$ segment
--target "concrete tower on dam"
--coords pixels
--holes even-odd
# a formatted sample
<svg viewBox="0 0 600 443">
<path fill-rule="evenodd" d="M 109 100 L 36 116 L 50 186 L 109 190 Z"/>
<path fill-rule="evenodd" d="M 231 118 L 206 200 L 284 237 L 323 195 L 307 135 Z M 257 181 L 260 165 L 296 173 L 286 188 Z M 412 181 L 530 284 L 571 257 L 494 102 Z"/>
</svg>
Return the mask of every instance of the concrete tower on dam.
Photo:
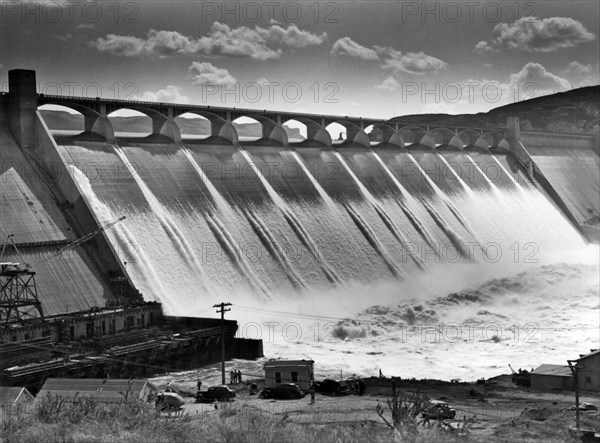
<svg viewBox="0 0 600 443">
<path fill-rule="evenodd" d="M 34 70 L 17 69 L 9 71 L 9 92 L 8 103 L 9 113 L 8 113 L 10 129 L 13 135 L 19 144 L 23 149 L 31 149 L 35 148 L 35 137 L 36 131 L 35 114 L 37 110 L 36 74 Z"/>
</svg>

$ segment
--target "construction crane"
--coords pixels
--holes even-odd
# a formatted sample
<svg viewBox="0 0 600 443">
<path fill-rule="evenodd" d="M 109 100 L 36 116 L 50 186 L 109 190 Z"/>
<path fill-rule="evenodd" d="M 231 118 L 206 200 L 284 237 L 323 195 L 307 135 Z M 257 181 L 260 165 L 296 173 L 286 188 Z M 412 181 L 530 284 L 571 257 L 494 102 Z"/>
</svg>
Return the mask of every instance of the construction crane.
<svg viewBox="0 0 600 443">
<path fill-rule="evenodd" d="M 45 258 L 39 263 L 43 263 L 56 257 L 62 255 L 62 253 L 68 250 L 78 246 L 90 240 L 97 235 L 115 225 L 126 218 L 126 216 L 123 216 L 113 221 L 103 225 L 99 228 L 92 232 L 68 244 L 54 253 L 49 255 Z"/>
<path fill-rule="evenodd" d="M 44 322 L 43 309 L 38 297 L 35 279 L 36 273 L 31 270 L 30 264 L 24 262 L 21 254 L 11 234 L 7 236 L 7 242 L 3 246 L 0 256 L 0 328 L 6 326 L 11 322 L 38 318 Z M 64 252 L 88 241 L 100 233 L 110 228 L 127 217 L 123 216 L 118 219 L 105 224 L 94 231 L 70 243 L 46 257 L 38 263 L 43 263 L 60 255 Z M 18 263 L 3 261 L 4 254 L 9 244 L 13 247 L 20 259 Z"/>
</svg>

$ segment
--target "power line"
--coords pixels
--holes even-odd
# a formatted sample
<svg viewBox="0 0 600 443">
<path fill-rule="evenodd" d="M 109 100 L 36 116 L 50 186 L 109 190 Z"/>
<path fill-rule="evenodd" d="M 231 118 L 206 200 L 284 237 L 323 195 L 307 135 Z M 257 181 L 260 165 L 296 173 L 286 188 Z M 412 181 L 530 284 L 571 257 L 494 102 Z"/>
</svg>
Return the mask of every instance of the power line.
<svg viewBox="0 0 600 443">
<path fill-rule="evenodd" d="M 236 306 L 240 311 L 262 313 L 274 315 L 281 315 L 296 318 L 324 320 L 335 321 L 339 322 L 346 321 L 357 321 L 361 323 L 380 325 L 382 324 L 391 326 L 395 325 L 408 327 L 415 326 L 429 326 L 433 327 L 440 324 L 469 326 L 476 329 L 482 329 L 494 325 L 503 326 L 495 322 L 487 322 L 481 325 L 477 325 L 468 322 L 458 323 L 459 322 L 415 323 L 412 324 L 395 320 L 373 320 L 356 318 L 327 316 L 312 314 L 306 314 L 256 308 L 241 306 Z M 599 328 L 593 326 L 587 327 L 574 326 L 572 327 L 556 326 L 558 327 L 537 327 L 538 330 L 556 331 L 567 330 L 587 330 L 591 329 L 596 330 Z M 512 324 L 505 326 L 505 330 L 516 325 L 522 329 L 527 325 L 535 325 L 535 322 L 529 322 L 519 325 L 517 321 Z"/>
</svg>

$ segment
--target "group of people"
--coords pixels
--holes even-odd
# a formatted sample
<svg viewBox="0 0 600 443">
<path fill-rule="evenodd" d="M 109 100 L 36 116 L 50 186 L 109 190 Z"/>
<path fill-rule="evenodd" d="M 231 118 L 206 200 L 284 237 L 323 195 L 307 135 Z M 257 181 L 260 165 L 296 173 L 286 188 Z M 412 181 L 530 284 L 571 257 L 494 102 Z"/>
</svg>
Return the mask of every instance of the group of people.
<svg viewBox="0 0 600 443">
<path fill-rule="evenodd" d="M 231 371 L 230 372 L 230 384 L 237 384 L 242 383 L 242 374 L 240 370 L 233 370 Z"/>
</svg>

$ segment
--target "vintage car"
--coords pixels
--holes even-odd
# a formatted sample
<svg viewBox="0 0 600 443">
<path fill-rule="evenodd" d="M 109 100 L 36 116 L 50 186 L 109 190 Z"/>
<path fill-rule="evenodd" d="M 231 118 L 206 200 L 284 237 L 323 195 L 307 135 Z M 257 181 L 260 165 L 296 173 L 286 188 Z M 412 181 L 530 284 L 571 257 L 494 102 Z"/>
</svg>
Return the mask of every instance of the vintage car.
<svg viewBox="0 0 600 443">
<path fill-rule="evenodd" d="M 260 398 L 271 399 L 295 399 L 302 398 L 305 394 L 296 384 L 292 383 L 281 383 L 273 387 L 266 387 L 260 394 Z"/>
<path fill-rule="evenodd" d="M 346 395 L 350 394 L 350 390 L 347 382 L 342 380 L 325 379 L 319 382 L 315 382 L 314 385 L 315 391 L 325 395 L 340 396 Z"/>
<path fill-rule="evenodd" d="M 217 385 L 209 387 L 206 391 L 199 391 L 196 395 L 195 403 L 212 403 L 216 401 L 220 402 L 233 401 L 236 395 L 237 394 L 226 385 Z"/>
<path fill-rule="evenodd" d="M 454 419 L 456 415 L 456 410 L 450 407 L 446 402 L 439 400 L 430 400 L 426 408 L 422 414 L 423 419 L 432 419 L 436 420 L 447 419 Z"/>
</svg>

